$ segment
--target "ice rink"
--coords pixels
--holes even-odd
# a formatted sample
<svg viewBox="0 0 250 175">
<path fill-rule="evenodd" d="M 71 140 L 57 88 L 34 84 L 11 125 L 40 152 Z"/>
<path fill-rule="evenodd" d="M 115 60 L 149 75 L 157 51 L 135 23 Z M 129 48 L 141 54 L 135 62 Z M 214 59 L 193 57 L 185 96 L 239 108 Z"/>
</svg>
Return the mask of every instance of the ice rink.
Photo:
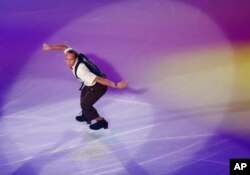
<svg viewBox="0 0 250 175">
<path fill-rule="evenodd" d="M 0 2 L 0 114 L 0 175 L 229 175 L 229 159 L 234 158 L 250 158 L 250 20 L 250 0 L 82 0 L 10 0 Z M 105 117 L 109 123 L 109 129 L 95 132 L 88 129 L 88 125 L 74 120 L 80 111 L 80 84 L 66 65 L 63 52 L 42 50 L 42 43 L 55 44 L 67 44 L 79 51 L 84 53 L 100 67 L 110 80 L 117 82 L 124 79 L 129 82 L 128 88 L 121 90 L 109 88 L 108 92 L 95 106 L 101 115 Z"/>
</svg>

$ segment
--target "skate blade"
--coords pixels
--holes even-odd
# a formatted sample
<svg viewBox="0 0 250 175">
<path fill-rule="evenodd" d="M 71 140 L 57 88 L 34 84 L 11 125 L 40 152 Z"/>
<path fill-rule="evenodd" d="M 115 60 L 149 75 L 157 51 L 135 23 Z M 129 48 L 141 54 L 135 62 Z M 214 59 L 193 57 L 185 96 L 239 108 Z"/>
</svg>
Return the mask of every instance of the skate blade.
<svg viewBox="0 0 250 175">
<path fill-rule="evenodd" d="M 102 129 L 104 128 L 97 130 L 93 130 L 89 128 L 87 128 L 86 132 L 92 135 L 99 136 L 103 136 L 107 135 L 111 133 L 110 129 Z"/>
</svg>

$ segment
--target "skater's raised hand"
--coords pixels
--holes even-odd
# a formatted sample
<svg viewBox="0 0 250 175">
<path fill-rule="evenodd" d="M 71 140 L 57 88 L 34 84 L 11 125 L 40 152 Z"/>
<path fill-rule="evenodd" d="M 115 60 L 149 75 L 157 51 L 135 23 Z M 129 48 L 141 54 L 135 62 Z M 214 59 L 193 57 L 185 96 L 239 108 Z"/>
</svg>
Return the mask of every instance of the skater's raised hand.
<svg viewBox="0 0 250 175">
<path fill-rule="evenodd" d="M 64 51 L 65 49 L 69 48 L 69 46 L 64 44 L 48 45 L 50 44 L 44 43 L 42 47 L 42 48 L 44 51 L 55 50 L 60 50 Z"/>
<path fill-rule="evenodd" d="M 50 50 L 50 48 L 48 44 L 44 43 L 43 46 L 43 50 L 46 51 Z"/>
</svg>

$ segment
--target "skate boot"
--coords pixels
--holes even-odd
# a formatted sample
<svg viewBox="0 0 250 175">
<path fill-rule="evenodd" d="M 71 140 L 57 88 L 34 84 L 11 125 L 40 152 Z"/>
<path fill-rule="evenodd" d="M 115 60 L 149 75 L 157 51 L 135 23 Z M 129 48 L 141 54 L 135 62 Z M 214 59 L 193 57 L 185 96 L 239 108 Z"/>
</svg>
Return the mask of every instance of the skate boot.
<svg viewBox="0 0 250 175">
<path fill-rule="evenodd" d="M 90 125 L 89 128 L 93 130 L 98 130 L 102 128 L 107 129 L 108 127 L 108 123 L 105 119 L 101 119 L 103 120 L 98 121 L 94 124 Z"/>
<path fill-rule="evenodd" d="M 76 116 L 76 120 L 80 122 L 86 122 L 87 124 L 91 124 L 91 120 L 89 120 L 82 114 L 83 115 Z"/>
</svg>

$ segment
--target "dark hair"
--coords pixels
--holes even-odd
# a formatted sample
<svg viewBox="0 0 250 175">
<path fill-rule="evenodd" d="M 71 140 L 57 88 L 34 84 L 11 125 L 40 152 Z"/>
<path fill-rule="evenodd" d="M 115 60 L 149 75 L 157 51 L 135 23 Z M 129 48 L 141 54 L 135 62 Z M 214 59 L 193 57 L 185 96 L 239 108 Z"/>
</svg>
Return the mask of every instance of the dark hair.
<svg viewBox="0 0 250 175">
<path fill-rule="evenodd" d="M 74 54 L 75 58 L 79 57 L 78 56 L 78 53 L 74 50 L 70 50 L 65 53 L 69 53 Z"/>
</svg>

